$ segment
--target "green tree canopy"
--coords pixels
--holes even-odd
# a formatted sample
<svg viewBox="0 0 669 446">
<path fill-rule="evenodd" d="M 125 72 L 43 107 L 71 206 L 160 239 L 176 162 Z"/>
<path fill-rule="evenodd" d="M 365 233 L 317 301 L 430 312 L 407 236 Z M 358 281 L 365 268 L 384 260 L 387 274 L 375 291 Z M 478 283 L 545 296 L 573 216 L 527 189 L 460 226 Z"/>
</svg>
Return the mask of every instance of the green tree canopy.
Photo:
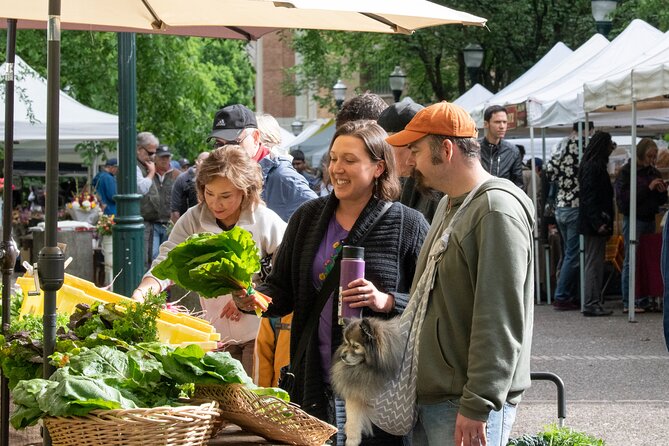
<svg viewBox="0 0 669 446">
<path fill-rule="evenodd" d="M 137 40 L 137 131 L 152 131 L 164 143 L 174 148 L 179 155 L 192 158 L 206 148 L 204 140 L 210 129 L 214 113 L 220 107 L 229 103 L 241 103 L 253 107 L 255 74 L 245 48 L 246 43 L 242 41 L 138 34 Z M 73 97 L 87 106 L 114 114 L 118 114 L 118 83 L 117 38 L 115 33 L 67 31 L 62 33 L 61 54 L 61 86 Z M 46 77 L 46 32 L 39 30 L 18 30 L 17 35 L 17 54 L 42 75 Z M 4 53 L 7 33 L 4 29 L 0 38 L 0 48 Z"/>
</svg>

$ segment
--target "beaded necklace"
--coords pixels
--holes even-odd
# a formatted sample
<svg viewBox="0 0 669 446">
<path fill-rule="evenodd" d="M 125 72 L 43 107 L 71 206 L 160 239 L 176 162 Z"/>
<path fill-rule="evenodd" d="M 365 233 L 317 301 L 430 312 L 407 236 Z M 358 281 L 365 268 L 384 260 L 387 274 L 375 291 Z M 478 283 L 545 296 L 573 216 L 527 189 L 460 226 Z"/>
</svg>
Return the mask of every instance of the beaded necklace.
<svg viewBox="0 0 669 446">
<path fill-rule="evenodd" d="M 319 274 L 319 280 L 323 283 L 333 268 L 337 257 L 343 248 L 344 239 L 333 242 L 332 246 L 334 250 L 332 254 L 329 259 L 324 262 L 324 271 Z"/>
</svg>

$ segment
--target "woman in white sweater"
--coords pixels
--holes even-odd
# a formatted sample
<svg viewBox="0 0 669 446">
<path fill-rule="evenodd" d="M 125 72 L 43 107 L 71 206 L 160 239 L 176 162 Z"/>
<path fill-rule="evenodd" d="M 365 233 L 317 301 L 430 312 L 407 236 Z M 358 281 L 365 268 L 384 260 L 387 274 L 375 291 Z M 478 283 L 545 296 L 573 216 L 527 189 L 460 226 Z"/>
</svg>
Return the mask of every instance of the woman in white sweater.
<svg viewBox="0 0 669 446">
<path fill-rule="evenodd" d="M 258 248 L 263 268 L 269 264 L 272 256 L 282 240 L 286 224 L 277 214 L 265 206 L 260 197 L 262 189 L 262 173 L 258 164 L 254 161 L 238 146 L 227 145 L 212 151 L 197 170 L 196 187 L 200 203 L 190 209 L 177 220 L 167 240 L 161 245 L 159 254 L 131 297 L 140 301 L 150 289 L 154 293 L 161 292 L 173 283 L 168 280 L 161 280 L 152 275 L 152 269 L 167 257 L 168 252 L 191 235 L 204 232 L 220 233 L 238 226 L 250 232 Z M 221 335 L 225 350 L 230 352 L 233 357 L 240 360 L 248 374 L 252 376 L 254 342 L 259 328 L 259 319 L 254 315 L 241 313 L 233 303 L 230 294 L 211 299 L 200 298 L 205 316 Z M 258 275 L 255 282 L 263 280 Z"/>
</svg>

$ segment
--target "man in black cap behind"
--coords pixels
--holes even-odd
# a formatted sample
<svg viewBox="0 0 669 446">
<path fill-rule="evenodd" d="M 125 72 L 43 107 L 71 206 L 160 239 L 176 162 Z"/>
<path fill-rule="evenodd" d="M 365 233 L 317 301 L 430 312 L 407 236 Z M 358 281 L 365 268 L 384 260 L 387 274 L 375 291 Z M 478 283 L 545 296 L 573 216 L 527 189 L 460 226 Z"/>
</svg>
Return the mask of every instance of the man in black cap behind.
<svg viewBox="0 0 669 446">
<path fill-rule="evenodd" d="M 271 154 L 269 148 L 262 145 L 255 115 L 250 109 L 240 104 L 235 104 L 224 107 L 217 112 L 214 119 L 212 131 L 206 141 L 214 141 L 214 148 L 226 145 L 239 145 L 256 161 L 260 164 L 263 174 L 263 186 L 262 197 L 268 207 L 279 215 L 286 223 L 294 211 L 304 202 L 317 197 L 315 193 L 310 188 L 307 180 L 294 169 L 289 158 L 284 156 Z"/>
<path fill-rule="evenodd" d="M 423 214 L 428 222 L 431 223 L 434 213 L 443 194 L 437 191 L 417 187 L 413 168 L 406 163 L 411 153 L 408 146 L 392 146 L 397 170 L 402 186 L 402 191 L 399 201 L 403 204 L 417 210 Z M 376 122 L 390 135 L 401 132 L 415 115 L 419 111 L 425 107 L 416 103 L 410 98 L 405 99 L 390 106 L 384 110 Z"/>
</svg>

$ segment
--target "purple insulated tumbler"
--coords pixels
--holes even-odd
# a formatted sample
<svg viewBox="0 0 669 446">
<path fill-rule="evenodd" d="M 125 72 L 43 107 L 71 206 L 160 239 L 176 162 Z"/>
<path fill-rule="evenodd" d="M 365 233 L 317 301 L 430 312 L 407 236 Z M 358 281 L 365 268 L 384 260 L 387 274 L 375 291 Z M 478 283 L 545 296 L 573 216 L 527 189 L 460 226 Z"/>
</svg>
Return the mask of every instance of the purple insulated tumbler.
<svg viewBox="0 0 669 446">
<path fill-rule="evenodd" d="M 348 284 L 352 281 L 359 278 L 364 278 L 365 274 L 364 247 L 344 245 L 342 252 L 343 256 L 341 261 L 340 272 L 339 303 L 338 311 L 339 323 L 343 324 L 343 318 L 360 318 L 362 315 L 362 308 L 350 308 L 348 302 L 343 302 L 341 292 L 348 288 Z"/>
</svg>

